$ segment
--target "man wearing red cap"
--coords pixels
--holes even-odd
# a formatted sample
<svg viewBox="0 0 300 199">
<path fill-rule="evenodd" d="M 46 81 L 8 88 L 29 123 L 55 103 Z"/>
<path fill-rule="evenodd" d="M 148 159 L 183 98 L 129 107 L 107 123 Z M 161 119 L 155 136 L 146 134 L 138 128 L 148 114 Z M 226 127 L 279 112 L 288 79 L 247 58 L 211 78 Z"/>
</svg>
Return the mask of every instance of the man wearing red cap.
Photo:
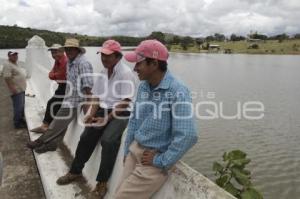
<svg viewBox="0 0 300 199">
<path fill-rule="evenodd" d="M 27 127 L 26 123 L 24 119 L 24 109 L 25 101 L 26 79 L 26 73 L 24 69 L 19 66 L 18 65 L 17 60 L 18 62 L 18 52 L 13 51 L 9 51 L 8 54 L 8 61 L 4 63 L 3 68 L 3 76 L 8 87 L 11 93 L 11 97 L 13 102 L 14 118 L 13 117 L 14 123 L 14 127 L 18 129 L 21 128 L 25 128 Z"/>
<path fill-rule="evenodd" d="M 197 135 L 195 127 L 192 109 L 192 103 L 189 90 L 167 70 L 168 50 L 163 44 L 156 40 L 147 40 L 142 42 L 134 51 L 125 55 L 127 61 L 136 63 L 134 69 L 142 81 L 139 87 L 133 111 L 128 126 L 125 148 L 124 169 L 122 177 L 116 193 L 116 199 L 129 199 L 133 198 L 148 199 L 156 192 L 157 192 L 167 179 L 169 171 L 176 163 L 197 141 Z"/>
<path fill-rule="evenodd" d="M 92 90 L 93 96 L 93 101 L 89 115 L 84 119 L 87 126 L 82 134 L 76 150 L 75 157 L 73 161 L 69 172 L 57 180 L 57 184 L 62 185 L 67 184 L 82 177 L 82 171 L 85 164 L 89 159 L 98 143 L 100 138 L 102 147 L 100 168 L 96 180 L 98 182 L 94 191 L 100 198 L 104 197 L 108 189 L 107 184 L 113 169 L 121 141 L 122 134 L 126 127 L 128 122 L 128 118 L 130 114 L 130 105 L 135 92 L 135 78 L 131 69 L 126 65 L 121 62 L 122 55 L 121 50 L 121 45 L 116 40 L 108 40 L 103 43 L 102 49 L 97 53 L 101 53 L 101 59 L 104 69 L 97 78 L 95 82 L 95 85 Z"/>
</svg>

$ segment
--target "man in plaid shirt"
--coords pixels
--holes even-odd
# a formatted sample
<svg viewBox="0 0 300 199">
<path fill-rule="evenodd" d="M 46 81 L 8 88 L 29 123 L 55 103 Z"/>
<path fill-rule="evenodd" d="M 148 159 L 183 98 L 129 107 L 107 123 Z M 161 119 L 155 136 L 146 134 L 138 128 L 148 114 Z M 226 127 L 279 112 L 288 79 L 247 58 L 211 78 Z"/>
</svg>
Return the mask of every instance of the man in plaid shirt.
<svg viewBox="0 0 300 199">
<path fill-rule="evenodd" d="M 132 115 L 129 122 L 125 144 L 125 148 L 124 169 L 122 178 L 116 194 L 116 199 L 129 199 L 133 198 L 146 199 L 150 198 L 164 183 L 167 179 L 168 175 L 168 170 L 172 168 L 175 164 L 197 141 L 197 135 L 193 116 L 192 103 L 189 90 L 170 73 L 167 69 L 168 50 L 163 44 L 156 40 L 146 40 L 139 45 L 134 52 L 124 55 L 127 61 L 136 63 L 134 70 L 137 72 L 139 77 L 142 81 L 139 87 Z"/>
<path fill-rule="evenodd" d="M 66 130 L 69 124 L 73 119 L 77 117 L 78 109 L 84 108 L 82 109 L 86 113 L 88 105 L 80 106 L 81 103 L 89 99 L 93 85 L 93 70 L 92 66 L 86 59 L 83 54 L 85 53 L 85 49 L 79 46 L 79 41 L 76 39 L 67 39 L 63 47 L 69 60 L 67 66 L 67 84 L 65 97 L 61 107 L 57 113 L 54 119 L 49 126 L 48 130 L 40 137 L 36 141 L 28 142 L 27 146 L 32 149 L 39 153 L 43 153 L 49 151 L 55 151 L 58 145 L 63 139 Z"/>
</svg>

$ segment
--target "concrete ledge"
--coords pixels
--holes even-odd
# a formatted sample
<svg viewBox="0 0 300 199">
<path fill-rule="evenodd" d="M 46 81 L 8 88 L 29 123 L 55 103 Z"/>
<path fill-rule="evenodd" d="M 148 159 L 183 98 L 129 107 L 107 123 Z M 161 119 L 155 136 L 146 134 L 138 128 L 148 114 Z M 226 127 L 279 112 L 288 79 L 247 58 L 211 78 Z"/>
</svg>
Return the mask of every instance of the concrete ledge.
<svg viewBox="0 0 300 199">
<path fill-rule="evenodd" d="M 77 195 L 82 191 L 78 186 L 74 184 L 63 186 L 58 186 L 56 183 L 57 178 L 64 174 L 69 170 L 63 159 L 59 153 L 59 148 L 56 152 L 49 152 L 44 154 L 40 154 L 34 153 L 36 161 L 39 171 L 44 189 L 46 198 L 51 199 L 62 198 L 67 199 L 80 198 L 84 198 Z M 43 110 L 39 107 L 39 103 L 36 98 L 30 98 L 26 98 L 25 113 L 28 126 L 28 129 L 31 129 L 41 124 L 41 115 L 43 115 Z M 37 139 L 40 135 L 30 132 L 29 132 L 31 141 Z M 27 92 L 34 93 L 29 82 Z"/>
<path fill-rule="evenodd" d="M 165 198 L 192 199 L 222 199 L 233 199 L 235 198 L 217 186 L 208 179 L 182 162 L 179 162 L 176 166 L 169 179 L 157 194 L 153 198 L 161 199 Z M 35 153 L 36 160 L 45 192 L 47 198 L 51 199 L 62 198 L 66 199 L 81 198 L 87 198 L 82 194 L 82 190 L 78 184 L 72 184 L 64 186 L 58 186 L 56 183 L 57 178 L 66 173 L 69 168 L 61 154 L 60 148 L 56 152 L 48 152 L 44 154 L 39 154 Z M 44 112 L 44 107 L 40 106 L 41 102 L 36 98 L 27 97 L 25 112 L 29 129 L 36 127 L 41 123 Z M 89 161 L 82 172 L 87 180 L 90 189 L 96 184 L 95 178 L 99 168 L 101 156 L 101 146 L 98 145 Z M 70 150 L 73 156 L 81 133 L 84 128 L 77 124 L 76 120 L 69 125 L 64 141 L 66 145 Z M 113 198 L 113 195 L 123 168 L 122 163 L 123 145 L 123 141 L 119 153 L 112 176 L 109 183 L 109 191 L 106 198 Z M 32 88 L 32 82 L 29 81 L 27 92 L 33 94 L 37 93 Z M 30 132 L 31 141 L 37 139 L 39 135 Z"/>
<path fill-rule="evenodd" d="M 198 172 L 181 162 L 179 162 L 170 177 L 157 194 L 152 199 L 235 199 L 229 194 Z M 31 77 L 28 81 L 28 86 L 27 93 L 36 94 L 36 98 L 26 98 L 25 112 L 29 130 L 41 124 L 47 100 L 53 95 L 50 91 L 51 83 L 48 77 L 49 65 L 50 61 L 47 52 L 44 47 L 30 49 L 28 46 L 25 68 L 30 70 Z M 55 199 L 62 198 L 66 199 L 81 198 L 91 198 L 84 193 L 79 183 L 63 186 L 57 186 L 56 179 L 70 170 L 59 148 L 57 151 L 43 154 L 34 154 L 37 162 L 47 199 Z M 89 160 L 86 164 L 83 173 L 90 188 L 96 185 L 96 178 L 100 163 L 101 157 L 101 147 L 99 143 Z M 80 114 L 77 119 L 70 124 L 63 141 L 73 156 L 74 155 L 79 139 L 84 127 L 77 123 L 82 117 Z M 112 175 L 108 184 L 109 188 L 108 192 L 105 198 L 108 199 L 113 198 L 114 193 L 123 169 L 123 163 L 122 165 L 125 132 L 123 136 L 123 140 L 119 152 Z M 40 136 L 30 132 L 31 141 L 36 139 Z M 32 49 L 35 53 L 29 51 Z"/>
</svg>

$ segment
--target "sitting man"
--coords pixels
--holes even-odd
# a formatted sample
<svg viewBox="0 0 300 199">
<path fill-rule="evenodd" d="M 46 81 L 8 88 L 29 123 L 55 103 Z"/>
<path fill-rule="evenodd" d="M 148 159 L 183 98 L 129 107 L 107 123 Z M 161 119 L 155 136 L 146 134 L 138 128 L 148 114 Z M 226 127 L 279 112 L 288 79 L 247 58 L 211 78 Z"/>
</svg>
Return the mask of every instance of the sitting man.
<svg viewBox="0 0 300 199">
<path fill-rule="evenodd" d="M 77 114 L 82 107 L 84 112 L 88 111 L 86 106 L 81 107 L 82 102 L 89 100 L 89 96 L 91 96 L 91 90 L 93 86 L 93 70 L 92 66 L 86 59 L 84 55 L 85 49 L 79 46 L 79 40 L 71 38 L 66 40 L 65 44 L 63 47 L 69 60 L 67 66 L 67 79 L 66 94 L 61 107 L 54 118 L 49 127 L 43 135 L 36 140 L 28 142 L 27 145 L 28 148 L 33 149 L 38 153 L 44 153 L 48 151 L 55 151 L 57 148 L 59 143 L 61 143 L 65 134 L 65 131 L 73 119 L 77 118 Z M 80 77 L 80 85 L 78 81 Z"/>
<path fill-rule="evenodd" d="M 65 54 L 64 55 L 64 50 L 60 44 L 54 44 L 47 50 L 51 51 L 51 53 L 52 57 L 55 61 L 54 65 L 52 69 L 49 73 L 49 79 L 54 80 L 58 83 L 58 87 L 55 92 L 55 95 L 50 99 L 48 101 L 45 114 L 42 125 L 38 127 L 31 130 L 33 132 L 40 133 L 44 133 L 48 128 L 50 123 L 52 122 L 53 118 L 57 113 L 61 106 L 61 102 L 63 101 L 65 93 L 66 83 L 65 84 L 66 76 L 66 67 L 68 60 Z"/>
<path fill-rule="evenodd" d="M 192 102 L 188 88 L 174 77 L 167 69 L 168 51 L 163 44 L 156 40 L 145 40 L 134 51 L 125 55 L 127 61 L 136 63 L 134 69 L 138 74 L 140 80 L 143 80 L 139 87 L 132 115 L 128 127 L 127 135 L 125 143 L 125 161 L 123 174 L 116 195 L 115 199 L 130 199 L 134 198 L 145 199 L 149 199 L 156 192 L 157 192 L 167 179 L 169 171 L 175 164 L 197 141 L 197 136 L 192 109 Z"/>
<path fill-rule="evenodd" d="M 72 164 L 69 172 L 57 180 L 57 184 L 62 185 L 67 184 L 82 177 L 82 171 L 86 162 L 88 161 L 100 139 L 102 148 L 101 155 L 101 161 L 100 166 L 96 180 L 98 182 L 94 191 L 100 198 L 104 197 L 107 191 L 107 182 L 111 175 L 118 152 L 123 132 L 127 126 L 131 101 L 134 96 L 135 90 L 135 77 L 132 70 L 128 66 L 121 62 L 122 54 L 119 42 L 112 40 L 108 40 L 102 44 L 103 46 L 100 51 L 101 55 L 101 59 L 104 69 L 98 77 L 92 90 L 94 96 L 89 115 L 85 118 L 85 122 L 92 125 L 86 127 L 80 138 Z"/>
</svg>

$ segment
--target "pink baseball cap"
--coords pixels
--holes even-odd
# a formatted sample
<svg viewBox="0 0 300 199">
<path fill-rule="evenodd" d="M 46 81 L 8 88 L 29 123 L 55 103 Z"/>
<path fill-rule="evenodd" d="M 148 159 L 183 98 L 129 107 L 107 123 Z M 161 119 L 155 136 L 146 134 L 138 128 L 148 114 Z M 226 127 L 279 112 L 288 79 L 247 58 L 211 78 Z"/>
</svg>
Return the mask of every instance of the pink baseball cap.
<svg viewBox="0 0 300 199">
<path fill-rule="evenodd" d="M 134 52 L 132 52 L 128 53 L 124 56 L 127 61 L 132 62 L 138 62 L 142 61 L 146 58 L 150 58 L 163 61 L 167 61 L 167 60 L 169 56 L 168 50 L 162 43 L 157 40 L 144 40 L 146 41 L 142 41 L 137 47 Z"/>
<path fill-rule="evenodd" d="M 97 52 L 97 54 L 99 53 L 103 53 L 107 55 L 109 55 L 115 52 L 121 52 L 121 47 L 120 43 L 114 40 L 108 40 L 104 42 L 101 49 L 99 49 L 101 50 Z"/>
</svg>

